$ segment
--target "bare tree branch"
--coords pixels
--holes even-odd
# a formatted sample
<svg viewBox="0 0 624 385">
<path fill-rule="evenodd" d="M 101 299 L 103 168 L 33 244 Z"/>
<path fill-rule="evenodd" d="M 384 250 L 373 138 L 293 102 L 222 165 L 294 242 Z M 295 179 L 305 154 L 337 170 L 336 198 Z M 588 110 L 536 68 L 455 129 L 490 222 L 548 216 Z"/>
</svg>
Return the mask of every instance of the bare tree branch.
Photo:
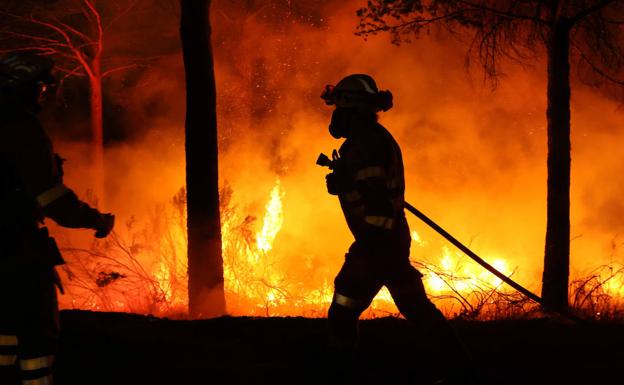
<svg viewBox="0 0 624 385">
<path fill-rule="evenodd" d="M 538 23 L 543 24 L 547 24 L 547 21 L 535 16 L 531 16 L 518 13 L 509 12 L 487 6 L 487 5 L 479 3 L 474 3 L 469 1 L 463 0 L 456 0 L 458 3 L 466 5 L 476 9 L 488 12 L 498 16 L 515 20 L 529 20 Z"/>
<path fill-rule="evenodd" d="M 96 21 L 95 23 L 98 32 L 95 40 L 97 41 L 96 50 L 95 56 L 97 57 L 101 56 L 102 51 L 103 47 L 103 31 L 102 22 L 100 14 L 95 7 L 91 0 L 84 0 L 85 5 L 87 6 L 92 13 Z"/>
<path fill-rule="evenodd" d="M 52 17 L 51 19 L 59 26 L 63 28 L 67 31 L 73 34 L 86 42 L 90 41 L 93 39 L 89 36 L 88 36 L 75 28 L 57 18 L 58 17 Z"/>
<path fill-rule="evenodd" d="M 102 78 L 104 78 L 116 72 L 127 70 L 133 68 L 137 68 L 145 66 L 145 65 L 138 64 L 136 63 L 118 67 L 110 69 L 102 73 Z"/>
<path fill-rule="evenodd" d="M 120 12 L 107 23 L 103 26 L 103 30 L 105 31 L 109 30 L 111 26 L 118 22 L 118 21 L 124 17 L 138 4 L 139 0 L 133 0 L 130 4 L 125 7 L 124 7 L 123 11 Z M 118 3 L 116 5 L 119 7 Z"/>
<path fill-rule="evenodd" d="M 596 65 L 573 40 L 571 42 L 572 47 L 577 51 L 584 62 L 590 66 L 595 73 L 612 83 L 622 86 L 624 86 L 624 80 L 618 79 L 614 77 L 609 74 L 604 70 Z"/>
<path fill-rule="evenodd" d="M 603 0 L 581 11 L 571 18 L 570 21 L 573 24 L 598 11 L 599 11 L 609 5 L 616 2 L 618 0 Z"/>
<path fill-rule="evenodd" d="M 35 51 L 45 56 L 48 55 L 54 55 L 58 53 L 58 51 L 51 48 L 38 46 L 32 46 L 30 47 L 9 48 L 7 49 L 0 49 L 0 53 L 4 54 L 8 53 L 17 52 L 30 52 Z"/>
<path fill-rule="evenodd" d="M 80 73 L 84 71 L 81 65 L 77 65 L 74 69 L 70 70 L 57 66 L 57 70 L 65 73 L 61 78 L 58 83 L 56 95 L 57 98 L 61 98 L 62 92 L 64 88 L 65 83 L 68 78 L 74 76 L 83 76 L 85 75 Z"/>
<path fill-rule="evenodd" d="M 34 42 L 45 43 L 58 43 L 58 41 L 54 39 L 44 37 L 40 36 L 32 35 L 25 33 L 18 32 L 9 30 L 1 32 L 3 33 L 3 34 L 17 38 L 21 38 L 26 40 L 30 40 Z"/>
<path fill-rule="evenodd" d="M 37 19 L 32 16 L 29 18 L 24 18 L 20 16 L 14 16 L 19 19 L 39 25 L 52 30 L 59 34 L 64 40 L 68 47 L 73 47 L 73 43 L 69 35 L 64 30 L 57 26 L 51 23 L 45 22 Z"/>
<path fill-rule="evenodd" d="M 97 22 L 96 21 L 91 11 L 87 6 L 85 3 L 89 0 L 78 0 L 79 2 L 80 10 L 82 14 L 86 17 L 89 22 L 90 23 L 92 23 Z"/>
<path fill-rule="evenodd" d="M 458 16 L 462 14 L 463 10 L 461 10 L 453 13 L 427 19 L 425 18 L 419 18 L 403 23 L 395 25 L 386 25 L 376 28 L 356 32 L 356 35 L 361 35 L 374 34 L 380 32 L 400 30 L 413 25 L 420 25 L 424 26 L 435 23 L 440 21 L 449 20 L 453 20 Z"/>
<path fill-rule="evenodd" d="M 63 67 L 65 66 L 56 65 L 55 68 L 56 71 L 65 74 L 71 73 L 73 75 L 84 76 L 84 74 L 81 74 L 82 67 L 78 64 L 74 69 L 70 69 Z"/>
</svg>

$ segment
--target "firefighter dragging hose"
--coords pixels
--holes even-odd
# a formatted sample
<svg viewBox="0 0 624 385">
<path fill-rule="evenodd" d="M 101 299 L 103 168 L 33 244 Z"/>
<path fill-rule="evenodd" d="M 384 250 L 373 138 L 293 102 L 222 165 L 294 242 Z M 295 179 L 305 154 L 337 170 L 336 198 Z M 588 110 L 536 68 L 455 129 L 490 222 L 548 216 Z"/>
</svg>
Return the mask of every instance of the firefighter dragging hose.
<svg viewBox="0 0 624 385">
<path fill-rule="evenodd" d="M 387 287 L 400 312 L 423 332 L 433 336 L 446 352 L 444 359 L 448 364 L 442 384 L 468 384 L 477 383 L 471 370 L 467 352 L 444 316 L 427 297 L 422 281 L 422 274 L 411 265 L 409 260 L 411 237 L 404 211 L 404 171 L 401 150 L 388 130 L 378 123 L 377 114 L 393 107 L 392 94 L 388 91 L 379 91 L 372 77 L 360 73 L 344 77 L 336 86 L 327 86 L 321 96 L 327 104 L 335 106 L 328 132 L 336 139 L 345 139 L 338 151 L 333 151 L 332 160 L 322 154 L 317 163 L 331 167 L 332 171 L 326 178 L 328 192 L 338 197 L 347 224 L 355 239 L 345 257 L 345 261 L 334 282 L 335 290 L 329 312 L 330 343 L 337 365 L 348 358 L 357 343 L 357 323 L 360 316 L 383 286 Z"/>
</svg>

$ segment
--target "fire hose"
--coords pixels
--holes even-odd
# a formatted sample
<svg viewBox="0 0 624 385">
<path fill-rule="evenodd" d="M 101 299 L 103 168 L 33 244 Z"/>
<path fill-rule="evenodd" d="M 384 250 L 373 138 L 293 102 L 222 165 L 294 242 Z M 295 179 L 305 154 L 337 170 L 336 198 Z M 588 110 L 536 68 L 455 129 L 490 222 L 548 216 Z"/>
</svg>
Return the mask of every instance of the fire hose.
<svg viewBox="0 0 624 385">
<path fill-rule="evenodd" d="M 430 227 L 472 259 L 484 268 L 507 284 L 528 298 L 537 303 L 547 310 L 558 314 L 577 323 L 582 323 L 587 321 L 573 314 L 566 309 L 553 308 L 546 303 L 542 298 L 518 283 L 492 266 L 449 233 L 423 213 L 406 201 L 405 200 L 404 205 L 407 210 L 421 220 Z M 324 154 L 320 154 L 316 163 L 321 166 L 328 167 L 334 170 L 334 163 L 337 159 L 337 156 L 334 152 L 332 161 Z"/>
<path fill-rule="evenodd" d="M 446 231 L 423 213 L 407 202 L 404 202 L 405 208 L 411 213 L 417 217 L 434 230 L 455 246 L 472 259 L 491 273 L 516 290 L 548 310 L 556 313 L 568 319 L 578 323 L 586 322 L 585 320 L 575 315 L 564 309 L 558 309 L 548 306 L 542 298 L 524 287 L 507 276 L 488 263 Z"/>
</svg>

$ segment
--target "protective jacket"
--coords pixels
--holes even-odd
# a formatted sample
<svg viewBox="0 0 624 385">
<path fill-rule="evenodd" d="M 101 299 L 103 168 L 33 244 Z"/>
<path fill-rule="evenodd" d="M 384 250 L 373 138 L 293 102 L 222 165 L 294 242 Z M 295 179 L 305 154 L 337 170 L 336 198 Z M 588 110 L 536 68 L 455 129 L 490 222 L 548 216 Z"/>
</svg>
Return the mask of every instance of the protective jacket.
<svg viewBox="0 0 624 385">
<path fill-rule="evenodd" d="M 348 225 L 357 243 L 395 244 L 400 239 L 409 239 L 409 230 L 404 212 L 404 199 L 405 183 L 401 150 L 391 134 L 377 122 L 372 121 L 354 129 L 341 146 L 335 172 L 343 182 L 338 194 L 339 200 Z"/>
<path fill-rule="evenodd" d="M 11 251 L 6 248 L 19 240 L 24 235 L 36 230 L 45 217 L 51 218 L 61 226 L 72 228 L 95 228 L 102 215 L 99 212 L 79 200 L 74 192 L 63 184 L 62 159 L 54 153 L 51 142 L 34 113 L 19 111 L 3 111 L 0 126 L 0 160 L 5 178 L 0 206 L 3 216 L 1 222 L 3 238 L 9 241 L 3 242 L 5 255 Z"/>
<path fill-rule="evenodd" d="M 61 158 L 54 154 L 50 140 L 34 114 L 20 109 L 0 111 L 0 302 L 3 308 L 0 314 L 0 384 L 10 383 L 7 374 L 12 368 L 19 368 L 23 382 L 35 385 L 50 384 L 53 358 L 56 351 L 59 332 L 57 295 L 55 286 L 59 281 L 54 266 L 64 263 L 54 239 L 49 236 L 46 228 L 41 226 L 44 218 L 48 216 L 64 227 L 97 228 L 102 216 L 99 212 L 80 201 L 74 193 L 63 184 Z"/>
</svg>

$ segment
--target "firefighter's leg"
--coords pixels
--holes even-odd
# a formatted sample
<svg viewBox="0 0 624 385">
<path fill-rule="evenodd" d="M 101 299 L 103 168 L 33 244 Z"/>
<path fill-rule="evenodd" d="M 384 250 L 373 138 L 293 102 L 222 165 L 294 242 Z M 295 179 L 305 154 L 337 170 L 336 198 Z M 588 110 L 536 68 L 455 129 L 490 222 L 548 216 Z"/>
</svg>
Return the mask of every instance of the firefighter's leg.
<svg viewBox="0 0 624 385">
<path fill-rule="evenodd" d="M 18 348 L 18 341 L 16 329 L 18 322 L 18 310 L 17 305 L 20 301 L 20 293 L 16 290 L 15 271 L 7 268 L 2 270 L 0 276 L 0 304 L 2 304 L 2 309 L 0 309 L 0 384 L 8 384 L 12 385 L 18 383 L 18 374 L 16 368 L 16 364 Z"/>
<path fill-rule="evenodd" d="M 12 334 L 4 334 L 0 333 L 0 384 L 15 384 L 17 379 L 16 363 L 17 357 L 18 343 L 17 336 Z"/>
<path fill-rule="evenodd" d="M 387 284 L 387 286 L 400 312 L 408 319 L 424 329 L 430 328 L 434 325 L 446 323 L 444 316 L 427 297 L 422 281 L 420 273 L 410 266 L 405 268 L 406 271 L 399 273 L 400 276 Z"/>
<path fill-rule="evenodd" d="M 18 353 L 18 366 L 21 372 L 22 385 L 51 385 L 53 378 L 53 363 L 57 345 L 59 329 L 58 324 L 58 310 L 56 290 L 51 270 L 36 272 L 28 275 L 26 279 L 30 284 L 30 288 L 25 288 L 29 301 L 23 305 L 23 317 L 21 326 L 18 331 L 18 337 L 20 341 Z"/>
<path fill-rule="evenodd" d="M 427 297 L 422 280 L 422 276 L 415 268 L 408 264 L 396 271 L 387 286 L 399 310 L 407 319 L 415 324 L 421 333 L 431 336 L 437 345 L 441 347 L 443 354 L 442 358 L 444 369 L 444 376 L 450 376 L 459 378 L 459 383 L 466 384 L 478 383 L 474 374 L 473 364 L 466 348 L 459 338 L 456 332 L 440 311 Z"/>
<path fill-rule="evenodd" d="M 16 362 L 17 356 L 17 351 L 18 343 L 17 336 L 15 335 L 0 334 L 0 366 L 5 367 L 14 366 Z"/>
<path fill-rule="evenodd" d="M 20 372 L 21 370 L 22 385 L 50 385 L 53 383 L 52 368 L 54 357 L 53 355 L 42 356 L 41 354 L 36 357 L 32 357 L 24 358 L 20 357 L 19 364 Z"/>
<path fill-rule="evenodd" d="M 363 299 L 352 298 L 335 291 L 328 313 L 329 329 L 329 343 L 333 348 L 349 350 L 356 346 L 358 335 L 358 329 L 357 325 L 359 317 L 363 311 L 367 308 L 370 301 Z"/>
<path fill-rule="evenodd" d="M 357 341 L 357 324 L 360 315 L 370 304 L 375 295 L 381 287 L 379 280 L 374 276 L 374 272 L 357 253 L 351 251 L 346 256 L 344 265 L 335 280 L 335 290 L 332 302 L 328 312 L 330 344 L 337 347 L 342 347 L 346 349 L 353 349 Z"/>
<path fill-rule="evenodd" d="M 348 384 L 354 382 L 359 375 L 357 368 L 356 347 L 358 336 L 358 319 L 362 312 L 368 307 L 374 296 L 381 286 L 375 281 L 356 255 L 348 253 L 345 263 L 335 280 L 335 290 L 332 302 L 328 314 L 329 332 L 328 351 L 326 355 L 329 383 L 337 383 Z"/>
</svg>

